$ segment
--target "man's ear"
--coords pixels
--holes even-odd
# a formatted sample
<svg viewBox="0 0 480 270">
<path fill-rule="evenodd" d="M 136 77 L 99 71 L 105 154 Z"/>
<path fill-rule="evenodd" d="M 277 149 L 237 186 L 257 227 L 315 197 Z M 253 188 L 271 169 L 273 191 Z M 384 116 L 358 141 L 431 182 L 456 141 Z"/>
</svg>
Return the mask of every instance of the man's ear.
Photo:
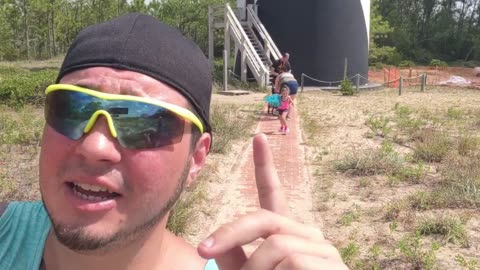
<svg viewBox="0 0 480 270">
<path fill-rule="evenodd" d="M 208 133 L 204 133 L 198 140 L 191 154 L 191 163 L 189 173 L 189 177 L 187 178 L 186 187 L 190 186 L 195 180 L 197 176 L 200 171 L 204 166 L 206 161 L 206 158 L 210 150 L 211 142 L 211 135 Z"/>
</svg>

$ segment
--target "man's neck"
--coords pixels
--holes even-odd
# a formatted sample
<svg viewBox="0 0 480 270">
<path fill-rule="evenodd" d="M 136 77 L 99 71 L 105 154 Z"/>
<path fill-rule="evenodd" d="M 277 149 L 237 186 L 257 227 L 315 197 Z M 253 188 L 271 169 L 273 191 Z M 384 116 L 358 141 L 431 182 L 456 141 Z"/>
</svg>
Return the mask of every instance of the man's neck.
<svg viewBox="0 0 480 270">
<path fill-rule="evenodd" d="M 85 254 L 76 252 L 71 250 L 59 243 L 52 231 L 48 237 L 44 252 L 44 260 L 47 270 L 71 269 L 69 270 L 84 269 L 94 270 L 99 269 L 117 269 L 126 270 L 149 269 L 168 269 L 179 268 L 174 265 L 180 263 L 174 258 L 180 258 L 189 265 L 202 265 L 206 262 L 200 258 L 193 247 L 171 233 L 165 227 L 166 221 L 160 223 L 142 239 L 132 242 L 127 245 L 102 254 Z M 173 253 L 177 255 L 183 253 L 187 256 L 169 256 Z M 203 269 L 196 267 L 188 269 Z"/>
</svg>

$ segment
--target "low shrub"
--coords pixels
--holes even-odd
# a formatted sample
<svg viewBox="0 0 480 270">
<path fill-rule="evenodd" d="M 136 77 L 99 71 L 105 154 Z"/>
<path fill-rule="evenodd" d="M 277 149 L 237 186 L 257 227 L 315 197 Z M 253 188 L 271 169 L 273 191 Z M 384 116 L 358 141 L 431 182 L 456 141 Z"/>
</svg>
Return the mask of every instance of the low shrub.
<svg viewBox="0 0 480 270">
<path fill-rule="evenodd" d="M 430 63 L 430 66 L 439 67 L 448 67 L 448 64 L 444 61 L 437 59 L 432 59 Z"/>
<path fill-rule="evenodd" d="M 468 238 L 464 223 L 459 218 L 451 217 L 429 217 L 424 219 L 417 225 L 416 231 L 421 235 L 438 235 L 442 236 L 445 243 L 459 244 L 463 246 L 466 246 L 468 242 Z"/>
<path fill-rule="evenodd" d="M 381 116 L 377 117 L 372 116 L 367 119 L 365 124 L 369 127 L 376 136 L 385 137 L 390 133 L 392 129 L 389 124 L 390 120 L 388 117 Z"/>
<path fill-rule="evenodd" d="M 451 155 L 445 161 L 439 169 L 443 177 L 441 183 L 440 181 L 441 186 L 438 190 L 442 195 L 442 197 L 448 198 L 448 207 L 480 208 L 480 156 L 467 156 Z"/>
<path fill-rule="evenodd" d="M 39 104 L 43 104 L 45 88 L 50 84 L 54 83 L 58 72 L 57 70 L 44 70 L 40 71 L 14 75 L 0 81 L 0 104 L 5 104 L 12 107 L 22 107 L 28 104 L 38 105 Z"/>
<path fill-rule="evenodd" d="M 436 242 L 432 243 L 430 247 L 423 247 L 421 235 L 417 234 L 404 236 L 399 242 L 398 245 L 400 251 L 403 256 L 412 266 L 410 269 L 436 269 L 436 253 L 441 246 Z"/>
<path fill-rule="evenodd" d="M 415 66 L 415 63 L 413 61 L 409 60 L 404 60 L 400 62 L 399 67 L 411 67 Z"/>
<path fill-rule="evenodd" d="M 419 191 L 408 197 L 408 201 L 411 207 L 418 210 L 425 210 L 443 208 L 463 208 L 480 209 L 480 156 L 470 156 L 450 155 L 440 164 L 439 171 L 443 176 L 437 186 L 431 191 L 427 192 L 423 191 Z"/>
<path fill-rule="evenodd" d="M 348 245 L 339 249 L 340 254 L 343 260 L 348 266 L 352 267 L 354 262 L 356 259 L 360 254 L 360 246 L 354 242 L 350 242 Z"/>
<path fill-rule="evenodd" d="M 417 142 L 414 152 L 414 158 L 418 160 L 422 160 L 428 162 L 441 162 L 447 155 L 450 151 L 451 145 L 451 139 L 447 135 L 436 131 L 423 134 L 425 135 L 421 140 Z"/>
<path fill-rule="evenodd" d="M 352 153 L 335 163 L 335 170 L 357 176 L 364 176 L 382 174 L 388 174 L 398 170 L 403 166 L 404 160 L 399 154 L 394 151 L 388 143 L 384 143 L 381 148 L 371 151 L 364 151 L 360 153 Z"/>
<path fill-rule="evenodd" d="M 356 93 L 354 91 L 352 82 L 348 79 L 346 78 L 342 80 L 340 86 L 340 92 L 345 96 L 352 96 Z"/>
<path fill-rule="evenodd" d="M 413 166 L 406 166 L 402 167 L 395 171 L 390 175 L 391 180 L 394 182 L 407 182 L 415 184 L 419 184 L 423 181 L 425 177 L 427 172 L 426 167 L 422 164 L 424 163 L 419 163 Z"/>
<path fill-rule="evenodd" d="M 467 156 L 472 155 L 478 151 L 480 144 L 480 139 L 471 135 L 467 134 L 460 136 L 457 140 L 457 150 L 459 155 L 463 156 Z"/>
<path fill-rule="evenodd" d="M 479 262 L 475 259 L 467 259 L 461 255 L 460 254 L 456 256 L 455 257 L 455 261 L 465 270 L 478 270 L 477 265 L 478 267 Z"/>
</svg>

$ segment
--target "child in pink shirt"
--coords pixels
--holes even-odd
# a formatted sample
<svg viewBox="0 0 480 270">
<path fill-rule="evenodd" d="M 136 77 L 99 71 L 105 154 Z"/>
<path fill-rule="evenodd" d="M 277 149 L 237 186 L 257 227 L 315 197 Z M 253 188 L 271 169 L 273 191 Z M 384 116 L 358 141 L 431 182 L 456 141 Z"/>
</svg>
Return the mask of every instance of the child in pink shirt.
<svg viewBox="0 0 480 270">
<path fill-rule="evenodd" d="M 287 134 L 289 131 L 287 124 L 286 118 L 289 110 L 292 105 L 293 107 L 293 102 L 289 94 L 290 88 L 289 90 L 288 86 L 283 86 L 281 90 L 281 100 L 280 105 L 277 109 L 279 113 L 279 118 L 281 125 L 281 127 L 279 131 L 283 133 L 283 134 Z"/>
</svg>

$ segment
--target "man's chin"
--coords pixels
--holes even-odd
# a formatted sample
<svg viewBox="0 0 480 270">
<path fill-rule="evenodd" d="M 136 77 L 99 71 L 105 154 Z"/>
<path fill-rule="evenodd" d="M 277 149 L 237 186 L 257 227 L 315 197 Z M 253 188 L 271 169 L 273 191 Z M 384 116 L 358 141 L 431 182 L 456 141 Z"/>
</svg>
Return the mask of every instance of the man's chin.
<svg viewBox="0 0 480 270">
<path fill-rule="evenodd" d="M 117 243 L 118 245 L 119 240 L 123 238 L 122 233 L 102 232 L 97 231 L 89 226 L 84 227 L 80 226 L 74 226 L 76 227 L 62 225 L 54 225 L 54 229 L 55 235 L 57 239 L 61 244 L 70 249 L 79 252 L 90 252 L 95 251 L 96 254 L 99 250 L 104 250 L 106 251 Z"/>
</svg>

